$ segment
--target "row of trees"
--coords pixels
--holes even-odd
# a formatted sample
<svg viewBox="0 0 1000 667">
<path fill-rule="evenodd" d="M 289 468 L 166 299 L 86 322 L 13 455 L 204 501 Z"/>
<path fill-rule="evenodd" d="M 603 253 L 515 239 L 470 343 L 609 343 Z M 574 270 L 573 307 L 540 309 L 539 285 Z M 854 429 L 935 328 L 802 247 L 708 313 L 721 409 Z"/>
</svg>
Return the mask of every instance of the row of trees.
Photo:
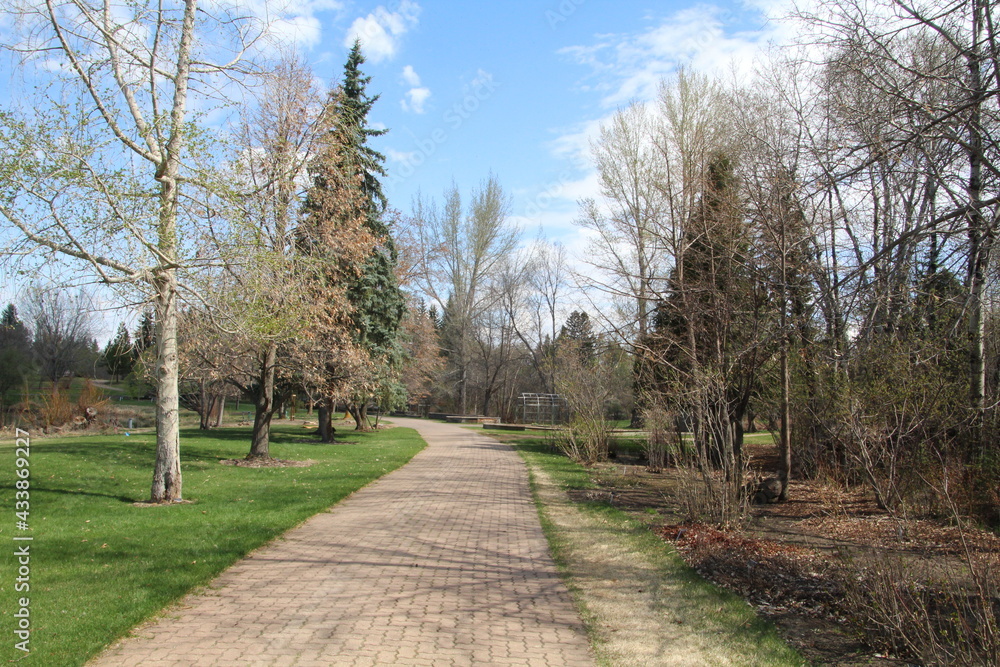
<svg viewBox="0 0 1000 667">
<path fill-rule="evenodd" d="M 95 338 L 96 330 L 90 300 L 84 291 L 74 295 L 64 290 L 46 290 L 36 286 L 26 291 L 20 310 L 13 304 L 9 304 L 0 315 L 0 421 L 6 421 L 8 410 L 26 395 L 33 392 L 45 382 L 54 384 L 68 376 L 94 373 L 98 367 L 106 367 L 111 372 L 122 371 L 137 354 L 130 340 L 120 355 L 112 343 L 101 353 Z"/>
<path fill-rule="evenodd" d="M 399 357 L 398 331 L 404 307 L 395 272 L 397 256 L 389 235 L 386 204 L 379 187 L 382 157 L 366 144 L 376 133 L 365 120 L 374 100 L 366 94 L 359 44 L 351 51 L 342 85 L 326 97 L 316 92 L 312 74 L 293 57 L 283 57 L 268 22 L 282 17 L 239 5 L 185 0 L 175 3 L 136 3 L 109 13 L 101 3 L 56 2 L 43 5 L 10 5 L 4 48 L 31 91 L 0 114 L 0 214 L 5 220 L 4 257 L 25 272 L 51 261 L 119 290 L 128 301 L 153 305 L 154 346 L 147 364 L 155 388 L 157 451 L 150 497 L 156 503 L 181 499 L 178 408 L 182 373 L 190 380 L 234 384 L 255 397 L 256 414 L 251 456 L 268 456 L 268 425 L 292 386 L 313 394 L 329 410 L 335 396 L 350 400 L 362 426 L 369 397 L 392 384 Z"/>
<path fill-rule="evenodd" d="M 433 335 L 434 347 L 411 353 L 410 358 L 426 358 L 422 374 L 411 378 L 410 401 L 457 413 L 495 415 L 511 421 L 521 418 L 518 401 L 521 393 L 556 393 L 569 390 L 560 380 L 561 350 L 582 340 L 590 360 L 606 359 L 608 367 L 620 371 L 620 344 L 596 333 L 587 313 L 576 311 L 566 315 L 575 286 L 564 247 L 539 239 L 525 245 L 521 231 L 509 223 L 509 200 L 497 178 L 491 174 L 472 191 L 466 204 L 457 185 L 445 191 L 442 202 L 418 195 L 402 233 L 409 285 L 422 298 L 411 317 Z M 628 412 L 632 401 L 628 379 L 608 383 L 608 409 Z"/>
<path fill-rule="evenodd" d="M 107 344 L 101 354 L 101 362 L 113 382 L 119 382 L 132 375 L 136 380 L 141 380 L 140 376 L 144 374 L 142 358 L 146 350 L 153 349 L 155 341 L 155 328 L 151 311 L 145 311 L 135 332 L 130 332 L 124 322 L 119 324 L 116 334 Z"/>
<path fill-rule="evenodd" d="M 1000 199 L 997 192 L 998 69 L 994 7 L 981 0 L 962 1 L 948 6 L 885 0 L 875 3 L 839 2 L 798 18 L 815 32 L 799 58 L 784 54 L 746 86 L 683 72 L 662 85 L 657 103 L 622 108 L 593 147 L 601 178 L 601 199 L 585 203 L 581 223 L 594 233 L 593 264 L 606 279 L 592 282 L 632 316 L 612 324 L 635 353 L 640 408 L 665 410 L 694 432 L 695 450 L 707 465 L 721 467 L 737 489 L 743 478 L 742 432 L 756 414 L 780 432 L 782 495 L 794 468 L 807 475 L 825 471 L 843 479 L 866 479 L 885 508 L 902 511 L 915 484 L 967 489 L 970 501 L 997 507 L 997 397 L 993 295 L 993 249 Z"/>
<path fill-rule="evenodd" d="M 390 233 L 391 219 L 379 181 L 383 157 L 368 145 L 368 139 L 384 132 L 368 127 L 367 116 L 376 99 L 365 92 L 368 79 L 359 70 L 364 59 L 356 43 L 346 63 L 342 84 L 324 100 L 313 88 L 311 71 L 299 62 L 287 61 L 268 81 L 262 103 L 251 123 L 244 125 L 245 157 L 234 180 L 255 186 L 235 197 L 242 217 L 240 231 L 223 250 L 232 254 L 222 270 L 202 272 L 203 293 L 213 294 L 199 306 L 186 309 L 182 318 L 182 376 L 198 386 L 203 423 L 213 401 L 227 386 L 254 400 L 255 414 L 250 457 L 269 457 L 269 426 L 274 415 L 296 394 L 319 406 L 319 430 L 324 441 L 331 441 L 334 404 L 345 402 L 359 429 L 368 430 L 367 408 L 377 398 L 391 405 L 396 397 L 402 352 L 399 337 L 405 306 L 397 275 L 398 253 Z M 304 174 L 307 187 L 299 187 Z"/>
<path fill-rule="evenodd" d="M 8 43 L 28 78 L 47 76 L 46 95 L 27 111 L 40 117 L 31 123 L 14 108 L 3 113 L 3 214 L 19 234 L 7 236 L 6 257 L 24 263 L 72 260 L 133 300 L 153 303 L 154 345 L 139 365 L 153 377 L 157 409 L 157 457 L 151 498 L 168 502 L 181 494 L 176 413 L 181 402 L 202 412 L 203 427 L 229 393 L 251 397 L 256 407 L 250 457 L 268 457 L 270 421 L 294 395 L 318 406 L 320 434 L 329 441 L 334 404 L 346 404 L 360 429 L 368 427 L 367 406 L 393 407 L 407 396 L 440 399 L 449 409 L 511 412 L 517 390 L 555 391 L 550 349 L 557 336 L 557 302 L 566 286 L 565 254 L 540 242 L 530 254 L 519 250 L 519 233 L 507 228 L 508 201 L 495 177 L 487 179 L 465 208 L 456 189 L 447 193 L 443 211 L 421 200 L 404 230 L 402 257 L 390 230 L 398 216 L 389 210 L 380 185 L 383 159 L 368 143 L 382 132 L 368 126 L 367 116 L 376 98 L 367 95 L 359 44 L 351 51 L 340 86 L 327 96 L 316 90 L 312 71 L 292 56 L 267 63 L 267 25 L 226 5 L 209 15 L 189 1 L 181 6 L 138 7 L 113 19 L 86 3 L 24 10 L 25 41 Z M 201 108 L 220 108 L 220 97 L 239 99 L 234 120 L 205 125 L 187 113 L 188 97 Z M 126 332 L 120 331 L 104 354 L 114 374 L 124 373 L 137 357 Z M 407 307 L 400 285 L 410 284 L 433 302 L 430 311 Z M 209 57 L 236 53 L 244 59 L 207 65 Z M 39 60 L 55 52 L 65 66 L 51 69 Z"/>
</svg>

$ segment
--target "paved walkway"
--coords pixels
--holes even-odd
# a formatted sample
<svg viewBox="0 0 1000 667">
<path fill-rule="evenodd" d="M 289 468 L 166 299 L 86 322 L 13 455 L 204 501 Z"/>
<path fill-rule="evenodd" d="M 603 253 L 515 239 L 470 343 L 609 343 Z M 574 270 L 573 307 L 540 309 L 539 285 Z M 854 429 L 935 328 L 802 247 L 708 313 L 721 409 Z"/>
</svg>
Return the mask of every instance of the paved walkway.
<svg viewBox="0 0 1000 667">
<path fill-rule="evenodd" d="M 300 526 L 223 573 L 208 592 L 184 599 L 182 607 L 96 659 L 92 665 L 345 665 L 459 665 L 584 666 L 594 664 L 581 623 L 552 561 L 531 498 L 524 464 L 511 448 L 479 433 L 455 426 L 417 420 L 393 419 L 398 425 L 416 428 L 429 445 L 409 463 Z"/>
</svg>

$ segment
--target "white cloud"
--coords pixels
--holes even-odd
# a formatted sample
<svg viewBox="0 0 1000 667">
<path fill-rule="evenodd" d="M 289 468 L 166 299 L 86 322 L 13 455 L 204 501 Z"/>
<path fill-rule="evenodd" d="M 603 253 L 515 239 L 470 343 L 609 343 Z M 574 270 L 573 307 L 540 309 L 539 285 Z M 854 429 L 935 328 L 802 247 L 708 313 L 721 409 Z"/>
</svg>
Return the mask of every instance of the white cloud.
<svg viewBox="0 0 1000 667">
<path fill-rule="evenodd" d="M 339 0 L 284 0 L 277 5 L 266 0 L 237 0 L 237 5 L 261 20 L 267 26 L 266 37 L 257 47 L 271 56 L 292 45 L 308 49 L 320 44 L 322 37 L 322 23 L 316 14 L 328 12 L 339 12 L 343 10 L 343 2 Z M 208 0 L 207 8 L 223 8 L 221 0 Z"/>
<path fill-rule="evenodd" d="M 645 101 L 655 99 L 659 82 L 682 65 L 710 74 L 736 72 L 747 77 L 751 72 L 757 55 L 782 32 L 780 23 L 760 20 L 761 29 L 738 32 L 727 31 L 727 25 L 735 21 L 729 10 L 709 5 L 698 5 L 678 11 L 662 22 L 641 33 L 629 35 L 602 35 L 594 45 L 565 47 L 561 52 L 592 71 L 584 89 L 599 92 L 602 96 L 601 103 L 606 108 L 616 108 L 634 100 Z"/>
<path fill-rule="evenodd" d="M 358 18 L 351 24 L 344 41 L 344 46 L 351 47 L 356 40 L 360 40 L 366 58 L 374 63 L 394 57 L 398 50 L 401 37 L 417 24 L 421 9 L 417 3 L 412 0 L 402 0 L 395 11 L 390 11 L 383 6 L 377 7 L 375 11 L 362 18 Z"/>
<path fill-rule="evenodd" d="M 410 164 L 417 156 L 417 151 L 398 151 L 390 148 L 385 150 L 386 157 L 392 162 L 397 162 L 403 164 Z"/>
<path fill-rule="evenodd" d="M 425 104 L 427 100 L 431 95 L 431 91 L 425 87 L 419 87 L 408 90 L 405 97 L 400 103 L 404 111 L 410 111 L 417 114 L 423 114 L 425 111 Z"/>
<path fill-rule="evenodd" d="M 273 40 L 279 44 L 295 44 L 310 49 L 321 42 L 322 28 L 320 21 L 312 16 L 301 15 L 273 21 L 270 26 L 270 34 Z"/>
<path fill-rule="evenodd" d="M 544 195 L 537 195 L 530 201 L 547 206 L 528 206 L 520 215 L 524 220 L 534 220 L 562 234 L 570 253 L 578 262 L 590 252 L 587 230 L 577 228 L 572 234 L 573 221 L 579 217 L 578 200 L 594 197 L 601 206 L 600 179 L 592 160 L 591 146 L 617 109 L 633 101 L 650 105 L 655 103 L 660 82 L 682 65 L 707 74 L 751 76 L 756 61 L 771 42 L 787 42 L 788 25 L 767 20 L 768 16 L 782 13 L 789 0 L 745 0 L 744 10 L 752 12 L 750 19 L 760 29 L 746 30 L 747 15 L 734 16 L 729 11 L 715 6 L 699 5 L 679 11 L 638 33 L 597 35 L 591 43 L 562 49 L 561 53 L 586 68 L 588 74 L 578 85 L 581 90 L 598 95 L 601 111 L 594 117 L 570 127 L 560 128 L 547 146 L 551 153 L 566 164 L 570 177 L 560 180 L 558 187 L 549 187 Z M 740 31 L 732 27 L 741 24 Z"/>
<path fill-rule="evenodd" d="M 431 95 L 430 89 L 425 87 L 421 87 L 421 81 L 419 76 L 411 65 L 406 65 L 402 72 L 402 77 L 404 81 L 410 88 L 405 94 L 404 98 L 400 102 L 401 107 L 405 111 L 421 114 L 425 112 L 425 104 L 427 100 Z"/>
<path fill-rule="evenodd" d="M 406 65 L 403 70 L 402 75 L 404 82 L 411 87 L 416 87 L 420 86 L 421 81 L 419 76 L 411 65 Z"/>
<path fill-rule="evenodd" d="M 602 124 L 607 123 L 607 118 L 598 118 L 579 123 L 572 127 L 561 131 L 558 137 L 549 143 L 550 152 L 557 157 L 570 162 L 578 168 L 583 169 L 588 168 L 591 164 L 591 151 L 590 147 L 593 141 L 599 137 Z"/>
</svg>

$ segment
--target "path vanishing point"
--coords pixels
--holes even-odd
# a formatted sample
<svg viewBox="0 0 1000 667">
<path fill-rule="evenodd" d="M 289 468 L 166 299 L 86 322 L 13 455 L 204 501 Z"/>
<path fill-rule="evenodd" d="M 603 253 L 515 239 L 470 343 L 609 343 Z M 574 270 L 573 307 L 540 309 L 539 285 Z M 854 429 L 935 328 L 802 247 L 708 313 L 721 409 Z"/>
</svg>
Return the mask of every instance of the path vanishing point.
<svg viewBox="0 0 1000 667">
<path fill-rule="evenodd" d="M 462 665 L 589 666 L 593 659 L 580 618 L 551 558 L 530 493 L 526 466 L 512 448 L 483 434 L 457 426 L 417 420 L 392 419 L 397 425 L 415 428 L 429 445 L 409 463 L 366 487 L 228 569 L 203 592 L 186 597 L 180 605 L 91 661 L 94 666 L 296 665 L 337 666 L 388 665 L 458 666 Z"/>
</svg>

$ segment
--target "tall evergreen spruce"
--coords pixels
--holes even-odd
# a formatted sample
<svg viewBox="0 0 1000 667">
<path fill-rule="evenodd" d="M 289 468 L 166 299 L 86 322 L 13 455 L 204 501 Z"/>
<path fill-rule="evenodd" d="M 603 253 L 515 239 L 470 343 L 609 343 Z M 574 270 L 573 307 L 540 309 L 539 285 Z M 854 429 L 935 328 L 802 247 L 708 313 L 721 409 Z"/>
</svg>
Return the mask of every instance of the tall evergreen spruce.
<svg viewBox="0 0 1000 667">
<path fill-rule="evenodd" d="M 330 132 L 339 135 L 330 145 L 336 147 L 335 154 L 327 157 L 337 163 L 332 170 L 314 170 L 313 185 L 305 203 L 306 225 L 336 228 L 345 221 L 315 219 L 332 209 L 324 205 L 324 190 L 340 187 L 357 188 L 359 196 L 346 199 L 361 206 L 361 211 L 340 209 L 343 215 L 359 214 L 363 225 L 377 240 L 375 248 L 365 260 L 358 275 L 351 277 L 346 295 L 351 305 L 355 340 L 371 357 L 376 368 L 383 369 L 375 384 L 366 383 L 373 391 L 382 393 L 386 384 L 394 383 L 393 375 L 401 360 L 402 348 L 399 342 L 399 332 L 405 308 L 405 302 L 395 274 L 398 253 L 391 236 L 391 225 L 386 221 L 387 203 L 380 180 L 386 173 L 383 164 L 386 158 L 368 144 L 369 139 L 383 135 L 387 131 L 369 127 L 367 117 L 379 96 L 368 96 L 366 88 L 371 79 L 362 73 L 361 66 L 365 60 L 357 40 L 349 53 L 340 87 L 332 92 L 328 109 Z M 359 391 L 349 407 L 359 430 L 368 430 L 367 405 L 372 396 L 371 391 Z"/>
</svg>

